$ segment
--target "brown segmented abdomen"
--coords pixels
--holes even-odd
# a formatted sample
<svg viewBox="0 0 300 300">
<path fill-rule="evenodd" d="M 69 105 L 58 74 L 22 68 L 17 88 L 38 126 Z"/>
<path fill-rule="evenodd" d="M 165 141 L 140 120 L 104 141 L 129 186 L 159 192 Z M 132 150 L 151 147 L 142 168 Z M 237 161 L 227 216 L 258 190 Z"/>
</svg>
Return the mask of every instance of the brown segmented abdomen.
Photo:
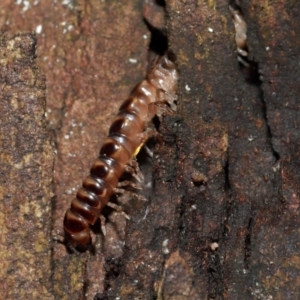
<svg viewBox="0 0 300 300">
<path fill-rule="evenodd" d="M 149 71 L 147 78 L 140 83 L 133 89 L 128 98 L 121 106 L 118 114 L 110 127 L 109 134 L 100 150 L 100 155 L 96 160 L 91 168 L 90 173 L 85 179 L 70 207 L 65 214 L 64 222 L 65 238 L 67 242 L 71 247 L 84 246 L 90 242 L 90 230 L 89 225 L 94 225 L 102 210 L 107 204 L 114 191 L 117 186 L 118 182 L 124 171 L 125 166 L 136 153 L 145 141 L 145 131 L 146 127 L 158 110 L 158 106 L 151 105 L 156 102 L 168 102 L 172 107 L 176 98 L 175 93 L 177 88 L 178 74 L 174 63 L 166 56 L 159 58 L 156 65 Z M 166 98 L 162 100 L 161 92 L 165 94 Z"/>
</svg>

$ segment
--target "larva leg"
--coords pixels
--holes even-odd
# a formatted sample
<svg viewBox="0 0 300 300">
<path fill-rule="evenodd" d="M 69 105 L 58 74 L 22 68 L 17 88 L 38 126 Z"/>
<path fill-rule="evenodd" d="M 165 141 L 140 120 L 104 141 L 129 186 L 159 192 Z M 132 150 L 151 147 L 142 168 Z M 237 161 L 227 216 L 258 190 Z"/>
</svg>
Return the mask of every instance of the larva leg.
<svg viewBox="0 0 300 300">
<path fill-rule="evenodd" d="M 75 255 L 80 255 L 80 252 L 71 244 L 67 242 L 66 242 L 64 234 L 61 230 L 57 229 L 59 230 L 52 231 L 52 240 L 56 241 L 58 243 L 65 244 L 67 247 L 71 252 L 77 254 Z"/>
<path fill-rule="evenodd" d="M 140 184 L 135 184 L 135 183 L 129 180 L 125 180 L 125 181 L 118 182 L 117 187 L 131 187 L 137 190 L 141 190 L 142 188 L 141 184 L 139 183 Z"/>
<path fill-rule="evenodd" d="M 245 59 L 240 56 L 237 57 L 237 58 L 239 62 L 247 68 L 249 68 L 251 66 Z"/>
<path fill-rule="evenodd" d="M 156 130 L 152 128 L 148 127 L 146 130 L 138 134 L 138 137 L 140 141 L 140 145 L 135 152 L 133 156 L 134 157 L 136 157 L 138 154 L 140 150 L 144 145 L 147 140 L 153 137 L 157 137 L 160 136 L 160 133 Z M 129 165 L 130 167 L 131 161 L 127 166 Z M 133 160 L 135 159 L 130 159 Z"/>
<path fill-rule="evenodd" d="M 132 158 L 127 164 L 124 169 L 125 169 L 125 171 L 129 173 L 139 182 L 143 182 L 144 178 L 144 177 L 140 170 L 138 163 L 135 159 Z"/>
<path fill-rule="evenodd" d="M 115 188 L 114 191 L 117 194 L 123 195 L 127 195 L 133 198 L 134 197 L 138 199 L 139 200 L 143 201 L 147 201 L 147 199 L 143 196 L 133 192 L 127 190 L 122 188 Z"/>
<path fill-rule="evenodd" d="M 149 116 L 156 115 L 160 118 L 164 113 L 173 115 L 175 110 L 176 111 L 177 106 L 173 103 L 170 108 L 167 104 L 171 104 L 166 100 L 161 100 L 161 101 L 150 103 L 148 109 L 149 107 Z"/>
<path fill-rule="evenodd" d="M 64 233 L 60 230 L 58 229 L 54 231 L 52 231 L 52 239 L 58 243 L 65 244 L 67 247 L 71 252 L 77 254 L 75 255 L 80 255 L 80 253 L 72 244 L 68 243 L 65 239 Z"/>
<path fill-rule="evenodd" d="M 150 148 L 145 145 L 144 148 L 144 149 L 149 156 L 149 157 L 153 158 L 153 152 Z"/>
<path fill-rule="evenodd" d="M 172 95 L 166 91 L 161 89 L 160 88 L 157 92 L 157 101 L 155 103 L 166 103 L 170 105 L 171 109 L 171 113 L 175 113 L 173 112 L 177 110 L 177 107 L 175 103 L 173 102 L 177 100 L 177 96 L 176 95 Z"/>
<path fill-rule="evenodd" d="M 52 234 L 52 240 L 56 241 L 56 242 L 64 244 L 65 243 L 65 239 L 64 234 L 61 230 L 58 229 L 54 231 L 53 229 Z"/>
<path fill-rule="evenodd" d="M 68 249 L 72 251 L 72 253 L 77 254 L 75 255 L 80 255 L 80 252 L 78 251 L 77 250 L 71 243 L 67 243 L 67 245 Z"/>
<path fill-rule="evenodd" d="M 121 207 L 114 203 L 110 202 L 108 202 L 107 206 L 111 207 L 112 208 L 119 213 L 123 215 L 126 219 L 130 220 L 130 218 L 121 208 Z"/>
<path fill-rule="evenodd" d="M 149 127 L 146 130 L 139 134 L 139 138 L 141 139 L 141 148 L 147 140 L 160 134 L 154 129 Z M 149 105 L 150 106 L 152 103 Z M 153 104 L 155 104 L 154 102 Z"/>
<path fill-rule="evenodd" d="M 104 236 L 106 236 L 106 227 L 105 229 L 106 220 L 104 216 L 102 215 L 100 215 L 99 219 L 100 217 L 101 230 Z"/>
</svg>

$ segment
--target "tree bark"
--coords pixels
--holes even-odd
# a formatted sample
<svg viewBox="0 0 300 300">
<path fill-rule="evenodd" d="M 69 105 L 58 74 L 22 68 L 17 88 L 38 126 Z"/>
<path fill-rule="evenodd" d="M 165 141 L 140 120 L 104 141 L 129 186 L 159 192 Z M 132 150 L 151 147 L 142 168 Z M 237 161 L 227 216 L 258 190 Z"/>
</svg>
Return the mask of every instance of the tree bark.
<svg viewBox="0 0 300 300">
<path fill-rule="evenodd" d="M 53 194 L 52 177 L 54 156 L 45 119 L 45 78 L 38 70 L 35 59 L 36 40 L 33 34 L 19 34 L 11 35 L 1 34 L 0 39 L 0 107 L 1 114 L 0 129 L 0 218 L 1 234 L 0 257 L 0 279 L 1 299 L 52 299 L 51 272 L 50 240 L 51 224 L 51 198 Z"/>
<path fill-rule="evenodd" d="M 63 244 L 53 243 L 53 256 L 49 252 L 50 242 L 43 246 L 45 266 L 52 260 L 53 276 L 49 279 L 44 299 L 157 299 L 296 299 L 299 289 L 299 195 L 299 104 L 296 97 L 300 91 L 298 66 L 300 49 L 298 40 L 300 3 L 293 1 L 239 1 L 248 29 L 249 59 L 258 64 L 259 72 L 254 83 L 242 72 L 237 60 L 234 28 L 227 1 L 166 0 L 165 4 L 169 50 L 174 53 L 180 75 L 178 108 L 175 114 L 167 114 L 159 124 L 160 140 L 156 143 L 150 173 L 153 184 L 146 203 L 136 200 L 130 201 L 123 209 L 132 217 L 128 222 L 117 212 L 104 211 L 107 220 L 107 237 L 97 234 L 94 252 L 86 252 L 79 256 L 67 252 Z M 150 1 L 83 1 L 62 3 L 41 2 L 36 5 L 14 4 L 7 0 L 0 11 L 0 25 L 5 31 L 37 30 L 38 63 L 47 80 L 47 117 L 57 149 L 54 173 L 55 198 L 52 217 L 53 228 L 61 230 L 64 213 L 96 156 L 118 107 L 136 84 L 144 77 L 147 67 L 147 46 L 150 40 L 150 34 L 142 19 L 142 15 L 154 26 L 162 28 L 162 7 Z M 20 235 L 20 242 L 10 242 L 5 251 L 23 259 L 26 240 L 21 228 L 12 228 L 7 231 L 8 236 Z M 44 176 L 46 190 L 40 189 L 42 199 L 48 195 L 49 203 L 42 208 L 44 227 L 33 227 L 49 237 L 51 188 Z M 44 278 L 50 278 L 50 269 L 35 263 L 35 275 L 42 271 Z M 9 177 L 10 190 L 17 190 L 20 181 Z M 24 276 L 14 269 L 10 274 L 23 280 Z M 1 276 L 0 283 L 10 282 L 4 271 Z M 41 288 L 36 284 L 29 288 L 34 295 Z M 15 145 L 16 155 L 22 155 L 22 147 Z M 21 182 L 26 182 L 26 173 L 20 171 Z M 23 286 L 15 285 L 14 292 L 21 293 Z M 25 283 L 37 282 L 35 278 L 27 277 Z M 6 218 L 11 219 L 8 210 L 1 210 Z M 51 158 L 47 155 L 46 167 L 48 171 Z M 13 262 L 9 257 L 3 261 L 11 266 Z M 7 293 L 6 299 L 15 299 L 15 295 Z M 29 198 L 23 197 L 24 205 L 29 205 Z M 34 255 L 33 250 L 26 250 L 27 255 Z M 9 129 L 3 127 L 3 132 L 8 135 Z M 39 200 L 39 194 L 31 197 Z M 48 134 L 45 143 L 51 139 Z"/>
</svg>

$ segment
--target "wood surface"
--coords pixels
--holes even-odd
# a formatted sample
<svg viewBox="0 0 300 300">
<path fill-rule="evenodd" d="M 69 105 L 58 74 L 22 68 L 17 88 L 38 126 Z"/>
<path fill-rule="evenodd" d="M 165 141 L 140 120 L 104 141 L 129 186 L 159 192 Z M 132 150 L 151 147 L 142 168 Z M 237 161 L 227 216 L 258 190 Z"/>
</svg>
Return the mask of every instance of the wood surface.
<svg viewBox="0 0 300 300">
<path fill-rule="evenodd" d="M 166 0 L 162 1 L 123 0 L 119 1 L 21 1 L 3 0 L 0 5 L 0 113 L 0 212 L 1 243 L 0 250 L 0 299 L 142 299 L 176 300 L 188 299 L 297 299 L 299 292 L 300 257 L 299 206 L 300 123 L 299 84 L 300 39 L 300 3 L 291 0 L 257 1 L 239 1 L 248 29 L 249 58 L 258 64 L 260 81 L 251 82 L 239 66 L 237 59 L 234 28 L 227 1 Z M 157 125 L 161 135 L 155 145 L 153 159 L 144 168 L 146 179 L 153 184 L 146 190 L 147 202 L 131 199 L 123 208 L 132 218 L 128 221 L 120 214 L 110 210 L 105 211 L 107 236 L 103 237 L 96 226 L 94 249 L 78 255 L 68 252 L 65 246 L 52 240 L 61 231 L 64 213 L 97 155 L 112 119 L 132 88 L 145 76 L 148 66 L 148 47 L 153 26 L 159 29 L 166 28 L 170 51 L 174 52 L 180 76 L 177 112 L 164 117 Z M 162 40 L 155 39 L 151 46 L 160 49 Z"/>
</svg>

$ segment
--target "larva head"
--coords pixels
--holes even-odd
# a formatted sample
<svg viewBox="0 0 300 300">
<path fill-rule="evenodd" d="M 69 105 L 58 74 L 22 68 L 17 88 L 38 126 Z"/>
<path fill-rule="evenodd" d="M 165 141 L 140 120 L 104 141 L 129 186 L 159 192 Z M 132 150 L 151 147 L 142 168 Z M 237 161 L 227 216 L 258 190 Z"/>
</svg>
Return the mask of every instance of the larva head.
<svg viewBox="0 0 300 300">
<path fill-rule="evenodd" d="M 75 248 L 84 248 L 89 245 L 91 239 L 90 235 L 90 231 L 88 223 L 80 216 L 72 211 L 70 208 L 65 214 L 64 223 L 65 239 L 69 248 L 72 250 Z"/>
<path fill-rule="evenodd" d="M 148 73 L 148 78 L 153 85 L 159 90 L 163 90 L 167 95 L 174 99 L 176 99 L 176 94 L 179 75 L 174 62 L 166 56 L 160 58 L 157 63 L 152 70 Z"/>
</svg>

